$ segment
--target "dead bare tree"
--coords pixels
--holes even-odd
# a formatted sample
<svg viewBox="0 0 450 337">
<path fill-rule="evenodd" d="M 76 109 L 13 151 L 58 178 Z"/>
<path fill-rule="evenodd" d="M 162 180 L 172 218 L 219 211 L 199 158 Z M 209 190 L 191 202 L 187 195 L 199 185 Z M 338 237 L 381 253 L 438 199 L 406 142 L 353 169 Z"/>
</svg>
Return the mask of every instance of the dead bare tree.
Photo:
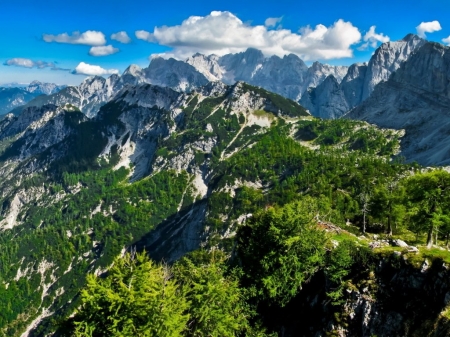
<svg viewBox="0 0 450 337">
<path fill-rule="evenodd" d="M 359 197 L 361 201 L 362 207 L 361 211 L 363 215 L 363 224 L 362 231 L 365 235 L 366 229 L 366 216 L 370 211 L 369 207 L 370 205 L 371 197 L 370 193 L 366 192 L 362 192 Z"/>
</svg>

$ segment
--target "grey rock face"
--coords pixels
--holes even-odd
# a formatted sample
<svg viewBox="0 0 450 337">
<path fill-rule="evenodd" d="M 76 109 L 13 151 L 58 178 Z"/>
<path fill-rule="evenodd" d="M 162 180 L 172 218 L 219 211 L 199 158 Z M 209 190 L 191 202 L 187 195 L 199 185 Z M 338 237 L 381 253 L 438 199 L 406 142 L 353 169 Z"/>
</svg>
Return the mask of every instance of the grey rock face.
<svg viewBox="0 0 450 337">
<path fill-rule="evenodd" d="M 219 57 L 215 55 L 205 56 L 201 54 L 196 54 L 185 61 L 193 66 L 208 79 L 214 81 L 219 80 L 227 84 L 233 84 L 237 81 L 243 81 L 263 88 L 294 100 L 299 100 L 304 92 L 310 87 L 314 87 L 324 81 L 327 76 L 332 75 L 340 82 L 347 72 L 347 67 L 326 65 L 316 62 L 309 68 L 306 65 L 299 57 L 293 54 L 286 55 L 282 58 L 275 56 L 267 58 L 257 49 L 250 48 L 244 52 L 233 54 L 229 54 Z"/>
<path fill-rule="evenodd" d="M 314 89 L 309 90 L 309 96 L 315 97 L 321 95 L 323 99 L 330 99 L 327 103 L 319 99 L 318 104 L 324 105 L 328 105 L 328 110 L 327 114 L 315 115 L 315 111 L 324 110 L 317 107 L 308 107 L 315 116 L 326 118 L 335 118 L 342 115 L 342 109 L 346 107 L 349 109 L 356 107 L 369 97 L 377 85 L 388 80 L 391 74 L 398 70 L 402 63 L 406 61 L 417 50 L 427 42 L 414 34 L 409 34 L 404 39 L 394 42 L 388 42 L 381 45 L 375 52 L 368 64 L 354 64 L 348 68 L 348 71 L 340 84 L 339 88 L 329 87 L 327 88 L 332 91 L 325 94 L 323 89 L 318 86 Z M 321 90 L 320 94 L 314 91 Z M 337 91 L 342 91 L 338 95 Z M 323 71 L 318 73 L 325 73 Z"/>
<path fill-rule="evenodd" d="M 116 96 L 120 97 L 120 100 L 125 102 L 131 105 L 137 105 L 143 107 L 147 107 L 151 108 L 155 106 L 160 109 L 170 110 L 177 107 L 177 103 L 179 99 L 183 94 L 166 87 L 162 87 L 148 84 L 144 84 L 136 87 L 125 88 Z"/>
<path fill-rule="evenodd" d="M 224 73 L 224 69 L 220 66 L 218 62 L 220 57 L 216 55 L 211 55 L 207 56 L 197 53 L 187 59 L 186 62 L 194 67 L 198 71 L 202 74 L 210 81 L 218 81 L 223 78 Z"/>
<path fill-rule="evenodd" d="M 450 126 L 450 85 L 447 80 L 450 76 L 450 49 L 437 43 L 426 43 L 405 62 L 401 66 L 386 82 L 378 84 L 370 97 L 359 106 L 348 113 L 345 118 L 360 119 L 385 127 L 400 129 L 405 129 L 406 133 L 403 141 L 401 154 L 409 160 L 414 160 L 425 165 L 450 165 L 450 137 L 448 137 Z"/>
<path fill-rule="evenodd" d="M 44 83 L 37 81 L 32 81 L 25 89 L 25 90 L 31 93 L 49 95 L 58 92 L 67 86 L 63 85 L 57 85 L 53 83 Z"/>
<path fill-rule="evenodd" d="M 348 71 L 341 83 L 341 88 L 344 94 L 347 103 L 349 108 L 353 108 L 362 102 L 362 98 L 364 83 L 366 76 L 367 68 L 368 68 L 367 64 L 356 63 L 349 67 Z"/>
<path fill-rule="evenodd" d="M 383 43 L 375 52 L 369 62 L 365 79 L 362 97 L 363 100 L 369 96 L 377 84 L 383 81 L 387 81 L 390 75 L 399 68 L 402 63 L 408 59 L 411 54 L 426 43 L 424 39 L 412 34 L 408 34 L 406 37 L 399 41 Z"/>
<path fill-rule="evenodd" d="M 226 84 L 231 84 L 237 81 L 247 81 L 255 75 L 255 71 L 263 66 L 263 63 L 265 59 L 261 51 L 253 48 L 248 48 L 245 52 L 234 54 L 230 54 L 222 56 L 219 60 L 219 65 L 224 68 L 227 73 L 223 80 Z"/>
<path fill-rule="evenodd" d="M 153 59 L 150 63 L 149 67 L 144 70 L 146 82 L 152 84 L 171 88 L 178 91 L 191 91 L 208 83 L 208 79 L 204 75 L 200 73 L 191 65 L 181 61 L 176 60 L 172 58 L 167 60 L 158 57 Z"/>
<path fill-rule="evenodd" d="M 316 87 L 330 75 L 331 75 L 340 83 L 348 71 L 348 67 L 344 66 L 332 66 L 320 63 L 321 62 L 314 62 L 308 70 L 306 79 L 305 88 Z"/>
<path fill-rule="evenodd" d="M 273 56 L 266 60 L 265 64 L 260 67 L 252 78 L 248 79 L 248 82 L 262 87 L 267 90 L 275 92 L 281 95 L 295 100 L 299 99 L 307 87 L 308 83 L 308 69 L 302 60 L 295 55 L 291 54 L 283 57 Z"/>
<path fill-rule="evenodd" d="M 321 84 L 315 88 L 310 90 L 303 95 L 300 101 L 300 104 L 310 111 L 313 116 L 330 119 L 335 119 L 340 117 L 348 111 L 349 107 L 347 103 L 343 92 L 340 88 L 339 83 L 333 75 L 329 75 Z"/>
<path fill-rule="evenodd" d="M 12 136 L 15 140 L 12 147 L 9 152 L 2 155 L 2 160 L 11 158 L 3 157 L 5 155 L 12 157 L 17 157 L 21 160 L 27 159 L 31 156 L 42 152 L 51 146 L 58 143 L 67 137 L 73 132 L 76 125 L 86 120 L 86 118 L 83 114 L 69 106 L 62 108 L 52 105 L 46 105 L 42 107 L 31 107 L 24 109 L 22 113 L 18 116 L 10 114 L 0 121 L 0 142 Z"/>
<path fill-rule="evenodd" d="M 120 81 L 120 77 L 116 75 L 112 75 L 110 78 L 106 79 L 100 76 L 88 77 L 78 86 L 69 86 L 56 93 L 46 96 L 39 96 L 34 99 L 23 106 L 11 111 L 16 114 L 20 114 L 22 110 L 32 106 L 41 107 L 50 104 L 58 106 L 62 106 L 66 104 L 71 104 L 77 107 L 90 118 L 95 115 L 100 107 L 110 99 L 123 85 Z"/>
</svg>

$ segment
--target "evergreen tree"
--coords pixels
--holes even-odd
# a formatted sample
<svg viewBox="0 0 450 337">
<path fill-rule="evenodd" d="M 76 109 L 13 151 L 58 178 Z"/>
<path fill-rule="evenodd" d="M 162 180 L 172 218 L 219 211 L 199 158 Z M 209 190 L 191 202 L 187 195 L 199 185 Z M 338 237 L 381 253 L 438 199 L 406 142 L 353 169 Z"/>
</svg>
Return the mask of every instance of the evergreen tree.
<svg viewBox="0 0 450 337">
<path fill-rule="evenodd" d="M 450 205 L 450 174 L 443 170 L 438 170 L 424 173 L 419 173 L 407 179 L 406 183 L 407 193 L 410 204 L 409 210 L 412 220 L 415 224 L 419 232 L 427 232 L 427 245 L 430 249 L 433 243 L 433 234 L 439 227 L 442 223 L 442 216 Z"/>
<path fill-rule="evenodd" d="M 158 265 L 149 260 L 144 253 L 133 256 L 128 254 L 123 258 L 116 259 L 106 278 L 100 278 L 90 274 L 87 279 L 87 286 L 81 293 L 81 299 L 82 305 L 72 320 L 75 328 L 72 335 L 77 336 L 161 336 L 174 337 L 182 335 L 189 317 L 185 312 L 189 304 L 173 280 L 170 269 L 166 266 Z"/>
<path fill-rule="evenodd" d="M 239 279 L 235 273 L 229 273 L 223 253 L 214 250 L 212 254 L 201 252 L 197 254 L 197 261 L 193 262 L 190 258 L 184 258 L 174 265 L 175 276 L 183 286 L 184 293 L 190 304 L 188 309 L 189 317 L 187 336 L 198 337 L 231 337 L 243 335 L 248 336 L 263 334 L 256 329 L 250 327 L 249 320 L 254 315 L 245 301 L 245 294 L 244 289 L 239 288 Z"/>
<path fill-rule="evenodd" d="M 270 208 L 265 211 L 256 214 L 243 226 L 237 232 L 237 251 L 243 267 L 246 286 L 254 288 L 258 297 L 267 300 L 272 300 L 283 306 L 293 297 L 297 294 L 303 282 L 313 275 L 324 262 L 326 236 L 322 230 L 318 229 L 315 219 L 318 213 L 318 206 L 313 198 L 304 198 L 299 201 L 289 204 L 281 208 Z"/>
</svg>

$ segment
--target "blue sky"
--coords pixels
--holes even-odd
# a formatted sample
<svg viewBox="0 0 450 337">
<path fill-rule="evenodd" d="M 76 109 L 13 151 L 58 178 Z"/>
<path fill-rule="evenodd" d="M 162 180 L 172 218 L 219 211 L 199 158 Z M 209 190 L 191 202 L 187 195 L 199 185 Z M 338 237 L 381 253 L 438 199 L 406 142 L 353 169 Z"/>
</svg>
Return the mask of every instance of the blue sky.
<svg viewBox="0 0 450 337">
<path fill-rule="evenodd" d="M 0 14 L 0 84 L 12 82 L 28 83 L 35 79 L 62 84 L 78 84 L 85 78 L 85 74 L 122 72 L 130 64 L 134 63 L 144 67 L 148 65 L 150 54 L 161 54 L 165 57 L 174 56 L 182 59 L 195 52 L 222 54 L 228 52 L 238 52 L 250 46 L 262 49 L 266 55 L 275 54 L 295 53 L 308 63 L 317 60 L 327 63 L 347 65 L 368 60 L 376 47 L 383 41 L 400 39 L 408 33 L 417 33 L 416 27 L 425 22 L 423 32 L 428 40 L 440 42 L 450 36 L 450 0 L 372 1 L 353 0 L 345 1 L 254 1 L 162 1 L 120 0 L 100 1 L 95 0 L 57 1 L 14 0 L 2 3 Z M 111 34 L 125 31 L 132 42 L 124 43 L 111 39 Z M 113 53 L 105 56 L 93 55 Z M 72 34 L 79 31 L 79 36 Z"/>
</svg>

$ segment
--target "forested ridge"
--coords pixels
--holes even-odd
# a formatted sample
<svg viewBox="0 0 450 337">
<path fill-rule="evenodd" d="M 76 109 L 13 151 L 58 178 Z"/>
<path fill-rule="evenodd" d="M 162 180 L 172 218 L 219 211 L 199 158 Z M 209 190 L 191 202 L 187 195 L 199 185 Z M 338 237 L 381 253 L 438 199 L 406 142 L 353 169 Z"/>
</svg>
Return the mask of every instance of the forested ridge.
<svg viewBox="0 0 450 337">
<path fill-rule="evenodd" d="M 2 221 L 9 216 L 12 205 L 20 204 L 21 190 L 33 196 L 19 211 L 17 225 L 0 232 L 0 330 L 5 337 L 19 335 L 40 315 L 43 321 L 31 328 L 30 336 L 41 336 L 52 333 L 83 336 L 246 336 L 335 334 L 340 328 L 356 335 L 348 308 L 352 294 L 367 288 L 367 296 L 381 291 L 380 280 L 404 268 L 420 271 L 425 260 L 430 264 L 450 263 L 450 255 L 445 248 L 450 232 L 450 173 L 440 168 L 423 168 L 399 156 L 401 133 L 394 130 L 383 130 L 363 122 L 344 120 L 322 120 L 309 117 L 300 106 L 281 97 L 247 85 L 242 85 L 241 92 L 271 101 L 270 109 L 234 111 L 229 92 L 207 99 L 195 94 L 188 99 L 179 118 L 160 108 L 127 106 L 122 102 L 110 102 L 101 109 L 98 119 L 73 122 L 74 134 L 35 158 L 44 162 L 67 147 L 72 151 L 51 162 L 49 168 L 26 177 L 13 177 L 2 185 Z M 144 139 L 155 147 L 149 170 L 143 178 L 132 180 L 135 164 L 120 165 L 123 148 L 133 138 L 120 117 L 124 114 L 149 114 L 161 133 Z M 444 300 L 430 310 L 417 309 L 422 323 L 437 324 L 447 316 Z M 181 233 L 193 216 L 201 217 L 199 230 L 184 235 L 175 230 L 169 237 L 157 237 L 169 226 L 180 224 Z M 164 256 L 164 245 L 191 240 L 199 240 L 186 247 L 186 256 L 176 260 L 168 253 Z M 21 148 L 14 139 L 5 139 L 2 149 Z M 157 252 L 148 243 L 153 234 L 163 247 Z M 112 138 L 116 143 L 107 154 L 101 152 Z M 205 185 L 201 194 L 197 182 L 200 171 Z M 417 318 L 403 313 L 405 325 Z M 393 246 L 399 240 L 406 241 L 405 246 Z M 90 142 L 81 141 L 89 134 Z"/>
</svg>

